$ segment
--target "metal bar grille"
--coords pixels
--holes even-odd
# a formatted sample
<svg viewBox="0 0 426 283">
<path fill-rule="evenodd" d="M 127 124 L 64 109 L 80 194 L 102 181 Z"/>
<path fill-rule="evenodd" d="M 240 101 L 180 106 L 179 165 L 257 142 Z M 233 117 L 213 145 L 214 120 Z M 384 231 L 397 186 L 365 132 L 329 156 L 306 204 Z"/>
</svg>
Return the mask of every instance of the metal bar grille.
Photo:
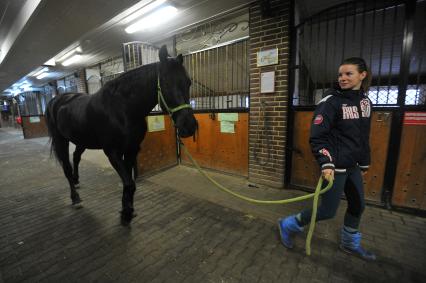
<svg viewBox="0 0 426 283">
<path fill-rule="evenodd" d="M 365 59 L 369 64 L 372 75 L 372 84 L 369 91 L 369 97 L 376 106 L 398 106 L 398 87 L 399 83 L 401 54 L 403 39 L 403 35 L 405 3 L 402 1 L 382 0 L 374 1 L 359 1 L 349 2 L 324 11 L 307 20 L 297 27 L 297 45 L 298 69 L 295 73 L 295 90 L 293 94 L 293 106 L 308 106 L 315 105 L 323 96 L 325 89 L 330 88 L 337 79 L 337 70 L 340 63 L 344 58 L 359 56 Z M 410 67 L 410 77 L 405 96 L 405 105 L 426 106 L 426 70 L 423 59 L 426 55 L 426 33 L 425 29 L 426 25 L 425 9 L 426 1 L 417 1 L 417 11 L 415 21 L 415 29 L 413 43 L 413 49 Z"/>
<path fill-rule="evenodd" d="M 248 44 L 247 40 L 243 40 L 228 45 L 192 53 L 184 56 L 184 64 L 192 81 L 192 86 L 190 90 L 190 96 L 191 104 L 195 110 L 223 110 L 228 109 L 243 110 L 249 107 L 248 103 L 249 91 L 249 78 L 248 58 L 247 54 L 248 50 Z"/>
</svg>

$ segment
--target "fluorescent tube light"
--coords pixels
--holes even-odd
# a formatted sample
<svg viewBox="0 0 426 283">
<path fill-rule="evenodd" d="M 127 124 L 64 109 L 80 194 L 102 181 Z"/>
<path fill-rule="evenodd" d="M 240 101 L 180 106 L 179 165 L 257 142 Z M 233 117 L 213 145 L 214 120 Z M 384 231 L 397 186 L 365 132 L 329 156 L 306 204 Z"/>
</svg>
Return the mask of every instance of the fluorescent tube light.
<svg viewBox="0 0 426 283">
<path fill-rule="evenodd" d="M 131 25 L 126 28 L 125 31 L 130 34 L 135 32 L 151 28 L 159 25 L 169 20 L 177 13 L 177 9 L 175 7 L 171 6 L 166 6 L 154 12 L 138 21 Z"/>
<path fill-rule="evenodd" d="M 57 61 L 62 61 L 68 58 L 75 53 L 80 52 L 82 51 L 80 46 L 68 52 L 59 58 Z"/>
<path fill-rule="evenodd" d="M 159 6 L 165 2 L 167 1 L 165 0 L 159 0 L 152 2 L 149 4 L 136 11 L 127 17 L 121 22 L 124 24 L 126 24 L 134 20 L 151 11 Z"/>
<path fill-rule="evenodd" d="M 40 80 L 41 79 L 42 79 L 48 75 L 48 73 L 46 72 L 42 72 L 44 73 L 39 74 L 36 78 Z"/>
<path fill-rule="evenodd" d="M 57 65 L 56 64 L 56 62 L 54 58 L 51 58 L 51 59 L 45 62 L 44 65 L 53 66 Z"/>
<path fill-rule="evenodd" d="M 48 70 L 48 68 L 46 67 L 43 68 L 33 74 L 33 76 L 37 77 L 39 75 L 44 72 L 47 72 Z"/>
<path fill-rule="evenodd" d="M 42 79 L 48 75 L 48 73 L 44 72 L 40 74 L 36 77 L 36 78 L 40 80 L 41 79 Z"/>
<path fill-rule="evenodd" d="M 68 59 L 63 62 L 62 63 L 63 66 L 67 66 L 75 63 L 81 59 L 82 57 L 81 55 L 77 54 Z"/>
</svg>

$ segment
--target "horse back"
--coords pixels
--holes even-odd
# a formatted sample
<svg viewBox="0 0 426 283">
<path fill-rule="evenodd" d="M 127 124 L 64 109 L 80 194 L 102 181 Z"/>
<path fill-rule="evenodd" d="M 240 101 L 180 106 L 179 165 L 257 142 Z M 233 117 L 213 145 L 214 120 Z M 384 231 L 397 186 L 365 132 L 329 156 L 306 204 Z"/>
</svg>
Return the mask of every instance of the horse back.
<svg viewBox="0 0 426 283">
<path fill-rule="evenodd" d="M 95 126 L 89 118 L 88 114 L 90 110 L 89 107 L 92 96 L 80 93 L 66 93 L 58 96 L 52 101 L 52 105 L 48 108 L 52 113 L 49 115 L 54 117 L 57 130 L 60 136 L 72 142 L 77 145 L 81 145 L 87 148 L 101 148 L 100 144 L 95 133 Z"/>
</svg>

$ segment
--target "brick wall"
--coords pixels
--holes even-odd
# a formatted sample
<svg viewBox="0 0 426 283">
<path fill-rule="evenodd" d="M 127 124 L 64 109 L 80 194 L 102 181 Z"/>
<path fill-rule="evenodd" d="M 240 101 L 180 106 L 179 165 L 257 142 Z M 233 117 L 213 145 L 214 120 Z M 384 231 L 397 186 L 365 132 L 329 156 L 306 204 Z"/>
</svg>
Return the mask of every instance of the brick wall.
<svg viewBox="0 0 426 283">
<path fill-rule="evenodd" d="M 282 188 L 284 184 L 284 176 L 287 117 L 288 99 L 288 78 L 289 44 L 290 4 L 290 0 L 270 0 L 270 13 L 262 13 L 262 8 L 259 1 L 250 6 L 250 38 L 249 42 L 250 46 L 249 54 L 250 62 L 250 111 L 249 134 L 249 178 L 251 182 Z M 257 67 L 257 52 L 274 48 L 278 48 L 278 64 L 262 67 Z M 260 73 L 269 71 L 275 71 L 275 92 L 266 94 L 260 92 Z"/>
<path fill-rule="evenodd" d="M 88 93 L 86 81 L 86 73 L 84 68 L 80 69 L 75 71 L 75 72 L 77 75 L 76 81 L 77 87 L 77 91 L 83 93 Z"/>
</svg>

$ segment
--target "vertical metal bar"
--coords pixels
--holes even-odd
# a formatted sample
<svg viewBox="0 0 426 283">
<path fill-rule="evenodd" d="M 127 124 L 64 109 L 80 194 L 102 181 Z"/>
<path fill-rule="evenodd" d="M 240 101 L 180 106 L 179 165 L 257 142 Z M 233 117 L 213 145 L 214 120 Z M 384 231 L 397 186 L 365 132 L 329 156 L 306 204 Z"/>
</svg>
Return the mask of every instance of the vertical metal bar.
<svg viewBox="0 0 426 283">
<path fill-rule="evenodd" d="M 235 54 L 234 58 L 235 62 L 234 61 L 235 67 L 235 76 L 236 80 L 235 93 L 234 93 L 236 101 L 236 107 L 240 107 L 240 103 L 239 86 L 239 60 L 240 62 L 239 54 L 238 50 L 239 52 L 240 43 L 235 43 L 234 46 L 235 50 Z"/>
<path fill-rule="evenodd" d="M 210 73 L 208 76 L 209 78 L 209 85 L 208 83 L 209 88 L 210 92 L 209 90 L 208 105 L 208 109 L 211 110 L 212 108 L 212 88 L 212 82 L 213 74 Z M 209 50 L 208 53 L 208 70 L 212 70 L 211 61 L 211 56 L 212 50 Z"/>
<path fill-rule="evenodd" d="M 398 102 L 399 110 L 395 111 L 392 118 L 389 145 L 387 155 L 387 159 L 384 178 L 382 200 L 389 205 L 393 193 L 396 175 L 398 160 L 400 149 L 403 119 L 405 109 L 404 104 L 406 93 L 409 76 L 409 70 L 413 43 L 414 23 L 416 8 L 416 0 L 407 0 L 405 3 L 405 15 L 404 30 L 402 51 L 401 58 L 400 72 L 398 90 Z"/>
<path fill-rule="evenodd" d="M 312 26 L 313 26 L 312 17 L 309 22 L 310 24 L 309 46 L 309 51 L 308 64 L 306 67 L 307 73 L 306 78 L 307 76 L 306 96 L 305 99 L 306 99 L 306 103 L 309 103 L 314 104 L 311 98 L 312 96 L 310 92 L 310 80 L 311 76 L 312 50 Z"/>
<path fill-rule="evenodd" d="M 343 30 L 343 34 L 342 51 L 341 62 L 343 61 L 345 56 L 346 39 L 346 35 L 347 17 L 347 11 L 348 3 L 346 2 L 344 6 L 345 8 L 344 17 Z"/>
<path fill-rule="evenodd" d="M 288 69 L 288 74 L 289 89 L 288 93 L 289 97 L 287 102 L 288 112 L 289 114 L 287 119 L 286 134 L 285 160 L 284 184 L 290 184 L 291 180 L 292 160 L 293 137 L 294 123 L 294 115 L 295 109 L 292 107 L 293 103 L 293 96 L 295 87 L 296 57 L 298 52 L 297 48 L 298 36 L 298 31 L 295 25 L 295 18 L 294 14 L 295 8 L 295 0 L 290 0 L 290 18 L 289 22 L 290 34 L 290 49 Z"/>
<path fill-rule="evenodd" d="M 418 62 L 418 66 L 416 82 L 416 104 L 421 105 L 421 102 L 419 98 L 420 93 L 419 91 L 420 83 L 423 58 L 423 56 L 419 56 Z M 418 51 L 420 55 L 421 51 L 426 49 L 426 30 L 424 27 L 423 29 L 423 35 L 421 31 L 420 30 L 418 35 L 417 33 L 416 39 L 422 40 L 421 41 L 419 45 L 420 47 Z M 423 3 L 424 9 L 423 15 L 426 15 L 426 5 L 424 4 Z M 426 105 L 426 93 L 423 93 L 423 98 L 424 96 L 425 100 L 424 104 Z"/>
<path fill-rule="evenodd" d="M 328 50 L 329 32 L 329 18 L 330 20 L 329 14 L 329 10 L 326 14 L 326 19 L 327 17 L 326 23 L 326 27 L 325 44 L 325 48 L 324 65 L 324 69 L 322 79 L 322 87 L 323 95 L 325 91 L 325 87 L 328 73 L 327 74 L 328 58 Z"/>
<path fill-rule="evenodd" d="M 218 55 L 219 51 L 217 47 L 216 49 L 216 69 L 216 77 L 217 91 L 217 95 L 215 97 L 215 109 L 218 109 L 219 107 L 219 101 L 220 87 L 219 68 L 219 64 L 218 60 L 219 54 Z"/>
<path fill-rule="evenodd" d="M 393 66 L 394 50 L 395 41 L 396 33 L 396 28 L 393 28 L 392 39 L 391 44 L 390 59 L 388 77 L 388 81 L 387 85 L 388 85 L 387 91 L 388 95 L 387 94 L 386 104 L 390 103 L 389 102 L 389 95 L 391 84 L 392 70 Z M 397 21 L 397 16 L 398 6 L 394 6 L 394 12 L 392 24 L 393 23 L 395 24 Z"/>
<path fill-rule="evenodd" d="M 377 1 L 375 0 L 374 3 L 374 7 L 372 19 L 372 34 L 370 42 L 371 46 L 370 47 L 370 60 L 369 64 L 370 68 L 370 72 L 372 73 L 373 76 L 373 66 L 372 62 L 373 52 L 374 41 L 375 29 L 375 23 L 376 13 Z M 376 102 L 378 102 L 378 91 L 379 93 L 378 87 L 380 86 L 377 86 L 376 93 Z"/>
<path fill-rule="evenodd" d="M 336 64 L 337 54 L 337 46 L 338 28 L 338 19 L 336 16 L 335 20 L 334 31 L 334 42 L 333 46 L 334 46 L 333 66 L 334 67 L 335 65 L 340 64 L 340 62 L 339 62 Z M 336 75 L 335 75 L 333 81 L 331 82 L 333 86 L 333 84 L 336 79 Z M 342 34 L 344 35 L 344 31 Z M 335 71 L 333 72 L 335 73 Z"/>
<path fill-rule="evenodd" d="M 208 51 L 203 51 L 203 59 L 202 63 L 203 73 L 202 71 L 203 76 L 202 80 L 203 84 L 202 85 L 203 89 L 203 93 L 202 98 L 203 103 L 202 104 L 204 109 L 206 106 L 206 78 L 207 76 L 206 72 L 207 68 L 206 61 L 206 52 Z"/>
<path fill-rule="evenodd" d="M 225 69 L 225 85 L 226 99 L 227 99 L 229 88 L 229 78 L 228 71 L 229 67 L 228 48 L 230 46 L 226 45 L 225 48 Z M 226 107 L 225 106 L 225 96 L 223 96 L 222 99 L 222 108 Z"/>
<path fill-rule="evenodd" d="M 234 45 L 232 45 L 230 46 L 231 52 L 231 57 L 230 55 L 231 61 L 230 59 L 231 67 L 231 109 L 233 104 L 234 84 L 234 68 L 235 58 L 234 49 Z M 229 101 L 227 101 L 227 109 L 229 106 Z"/>
<path fill-rule="evenodd" d="M 359 57 L 363 58 L 363 54 L 364 38 L 364 32 L 366 16 L 367 5 L 367 1 L 363 1 L 363 6 L 362 19 L 361 30 L 360 47 L 359 45 L 360 53 Z M 371 64 L 370 67 L 371 69 Z"/>
<path fill-rule="evenodd" d="M 379 88 L 381 84 L 381 76 L 383 53 L 383 45 L 385 33 L 384 35 L 385 20 L 386 10 L 384 7 L 382 10 L 382 21 L 381 25 L 382 29 L 381 35 L 380 41 L 379 60 L 379 66 L 377 83 L 377 87 Z M 377 96 L 379 99 L 379 92 L 380 94 L 379 90 Z M 389 95 L 389 93 L 387 93 L 387 98 Z M 379 101 L 378 99 L 377 101 Z"/>
<path fill-rule="evenodd" d="M 321 56 L 315 56 L 317 57 L 315 61 L 316 61 L 317 65 L 315 69 L 315 73 L 316 79 L 314 85 L 314 95 L 316 95 L 316 92 L 319 87 L 321 79 L 320 80 L 321 74 L 321 72 L 319 71 L 321 64 Z M 318 28 L 316 38 L 317 46 L 316 50 L 321 54 L 321 44 L 319 39 L 321 38 L 321 20 L 322 12 L 318 17 L 318 24 L 317 22 Z M 315 102 L 315 96 L 312 98 L 314 99 L 313 101 Z"/>
<path fill-rule="evenodd" d="M 191 92 L 192 96 L 191 96 L 194 100 L 195 94 L 195 89 L 196 85 L 194 69 L 195 69 L 194 64 L 195 64 L 194 59 L 194 54 L 190 54 L 189 57 L 190 55 L 191 63 L 191 73 L 192 83 Z M 197 108 L 197 105 L 196 106 Z"/>
<path fill-rule="evenodd" d="M 196 71 L 197 91 L 196 95 L 198 101 L 199 100 L 200 94 L 200 52 L 197 52 L 196 55 L 196 60 L 195 58 L 196 66 Z"/>
<path fill-rule="evenodd" d="M 246 94 L 249 98 L 250 93 L 249 74 L 249 69 L 250 63 L 248 57 L 249 59 L 248 52 L 248 41 L 247 39 L 244 43 L 244 53 L 243 51 L 244 57 L 243 56 L 244 60 L 244 86 L 246 93 Z M 249 105 L 246 105 L 247 108 L 249 108 Z"/>
</svg>

